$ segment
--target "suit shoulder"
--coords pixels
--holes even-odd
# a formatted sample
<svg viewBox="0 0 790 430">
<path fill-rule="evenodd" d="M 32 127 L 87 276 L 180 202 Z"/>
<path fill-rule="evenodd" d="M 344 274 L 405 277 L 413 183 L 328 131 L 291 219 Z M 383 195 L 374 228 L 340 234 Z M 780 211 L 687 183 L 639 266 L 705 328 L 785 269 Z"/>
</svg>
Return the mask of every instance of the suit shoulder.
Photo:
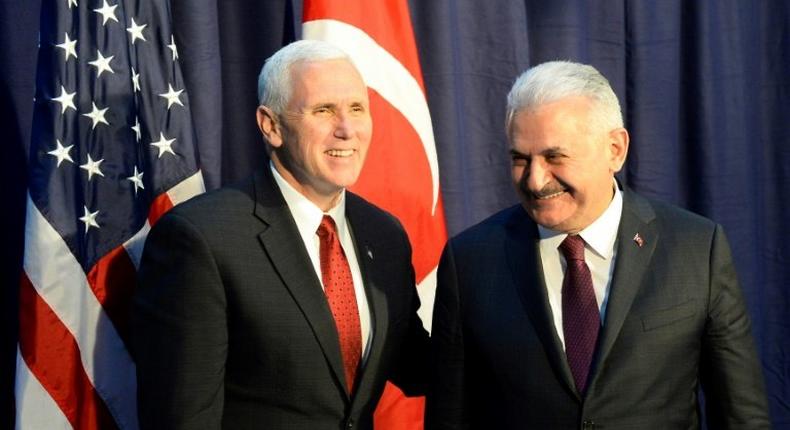
<svg viewBox="0 0 790 430">
<path fill-rule="evenodd" d="M 347 191 L 346 194 L 347 215 L 354 217 L 355 224 L 361 221 L 367 224 L 377 225 L 377 228 L 392 229 L 403 231 L 404 229 L 399 219 L 391 213 L 377 206 L 358 195 Z"/>
<path fill-rule="evenodd" d="M 522 221 L 532 223 L 520 203 L 499 211 L 479 222 L 465 229 L 449 240 L 456 245 L 460 245 L 498 240 L 505 235 L 508 225 Z"/>
<path fill-rule="evenodd" d="M 240 214 L 251 214 L 254 209 L 255 201 L 253 195 L 252 179 L 247 179 L 240 182 L 203 193 L 175 206 L 163 216 L 163 220 L 167 218 L 181 218 L 187 220 L 196 225 L 211 224 L 221 219 L 227 219 Z"/>
<path fill-rule="evenodd" d="M 694 212 L 666 202 L 658 200 L 646 198 L 655 212 L 657 221 L 670 230 L 687 231 L 712 231 L 717 227 L 717 223 L 712 220 Z"/>
</svg>

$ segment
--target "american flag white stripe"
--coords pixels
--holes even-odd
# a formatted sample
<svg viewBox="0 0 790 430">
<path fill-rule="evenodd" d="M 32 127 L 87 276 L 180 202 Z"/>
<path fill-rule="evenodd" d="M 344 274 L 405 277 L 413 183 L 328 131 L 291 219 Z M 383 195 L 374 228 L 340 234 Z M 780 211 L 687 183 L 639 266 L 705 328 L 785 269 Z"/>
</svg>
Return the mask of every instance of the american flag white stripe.
<svg viewBox="0 0 790 430">
<path fill-rule="evenodd" d="M 54 430 L 65 429 L 72 429 L 71 425 L 59 407 L 30 370 L 22 356 L 21 351 L 17 350 L 15 397 L 17 406 L 17 413 L 15 419 L 15 428 L 20 429 L 50 429 Z"/>
<path fill-rule="evenodd" d="M 167 194 L 174 206 L 185 201 L 192 197 L 205 191 L 204 183 L 201 171 L 199 169 L 195 174 L 185 179 L 168 190 Z"/>
<path fill-rule="evenodd" d="M 90 381 L 103 400 L 121 429 L 138 429 L 136 398 L 136 373 L 134 364 L 128 351 L 110 319 L 95 296 L 89 285 L 84 271 L 56 230 L 51 226 L 28 196 L 25 238 L 24 269 L 30 281 L 38 294 L 47 304 L 74 337 L 79 347 L 81 363 Z"/>
</svg>

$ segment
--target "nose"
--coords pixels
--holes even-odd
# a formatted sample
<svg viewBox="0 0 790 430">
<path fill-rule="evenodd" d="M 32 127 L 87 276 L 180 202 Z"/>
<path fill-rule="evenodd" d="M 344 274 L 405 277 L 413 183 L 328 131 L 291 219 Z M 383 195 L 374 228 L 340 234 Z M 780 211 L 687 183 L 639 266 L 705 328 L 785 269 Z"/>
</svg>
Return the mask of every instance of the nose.
<svg viewBox="0 0 790 430">
<path fill-rule="evenodd" d="M 525 181 L 527 188 L 531 191 L 536 192 L 542 190 L 546 184 L 550 182 L 552 178 L 551 174 L 547 167 L 546 163 L 538 157 L 535 157 L 530 163 L 523 173 L 526 175 Z"/>
<path fill-rule="evenodd" d="M 334 132 L 334 136 L 339 139 L 347 140 L 353 137 L 355 127 L 354 126 L 354 120 L 352 116 L 345 112 L 340 112 L 336 118 L 336 122 Z"/>
</svg>

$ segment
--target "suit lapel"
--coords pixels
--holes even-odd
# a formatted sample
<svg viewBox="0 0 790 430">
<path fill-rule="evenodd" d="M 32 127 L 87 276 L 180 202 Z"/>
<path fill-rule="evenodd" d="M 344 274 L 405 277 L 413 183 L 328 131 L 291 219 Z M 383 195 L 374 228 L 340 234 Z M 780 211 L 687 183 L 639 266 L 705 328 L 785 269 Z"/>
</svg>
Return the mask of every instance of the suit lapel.
<svg viewBox="0 0 790 430">
<path fill-rule="evenodd" d="M 294 220 L 274 180 L 268 167 L 255 174 L 254 182 L 256 203 L 253 213 L 267 225 L 258 237 L 267 255 L 309 324 L 339 384 L 343 386 L 344 392 L 348 392 L 346 385 L 338 337 L 332 315 L 319 280 L 316 276 L 311 262 L 303 243 Z"/>
<path fill-rule="evenodd" d="M 565 383 L 568 389 L 578 396 L 569 366 L 565 354 L 555 330 L 551 311 L 546 290 L 539 250 L 539 242 L 536 225 L 521 207 L 515 207 L 506 226 L 510 233 L 506 235 L 505 253 L 511 273 L 519 295 L 533 325 L 556 372 Z"/>
<path fill-rule="evenodd" d="M 659 239 L 655 226 L 652 222 L 655 216 L 651 206 L 646 200 L 626 189 L 624 193 L 624 205 L 617 238 L 617 254 L 603 328 L 596 352 L 594 375 L 590 385 L 594 384 L 597 375 L 597 371 L 608 356 L 618 336 L 647 270 Z"/>
<path fill-rule="evenodd" d="M 371 314 L 372 336 L 370 348 L 365 361 L 359 371 L 358 384 L 353 397 L 368 398 L 376 378 L 374 373 L 378 368 L 377 364 L 380 359 L 389 327 L 389 316 L 387 302 L 387 295 L 378 281 L 385 278 L 377 276 L 375 258 L 379 254 L 372 239 L 376 237 L 375 227 L 369 223 L 357 196 L 350 192 L 346 192 L 346 213 L 350 226 L 368 303 L 369 310 Z"/>
</svg>

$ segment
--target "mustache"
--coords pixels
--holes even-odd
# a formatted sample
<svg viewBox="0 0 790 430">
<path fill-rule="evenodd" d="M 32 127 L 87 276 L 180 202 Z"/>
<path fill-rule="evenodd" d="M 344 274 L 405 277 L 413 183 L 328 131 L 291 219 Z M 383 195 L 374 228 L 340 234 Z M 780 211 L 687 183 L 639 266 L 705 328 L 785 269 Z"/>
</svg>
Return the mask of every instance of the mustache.
<svg viewBox="0 0 790 430">
<path fill-rule="evenodd" d="M 519 188 L 522 193 L 527 197 L 537 199 L 549 196 L 560 192 L 567 191 L 569 188 L 556 181 L 553 181 L 543 186 L 540 190 L 534 191 L 528 188 L 527 184 L 523 182 L 519 184 Z"/>
</svg>

